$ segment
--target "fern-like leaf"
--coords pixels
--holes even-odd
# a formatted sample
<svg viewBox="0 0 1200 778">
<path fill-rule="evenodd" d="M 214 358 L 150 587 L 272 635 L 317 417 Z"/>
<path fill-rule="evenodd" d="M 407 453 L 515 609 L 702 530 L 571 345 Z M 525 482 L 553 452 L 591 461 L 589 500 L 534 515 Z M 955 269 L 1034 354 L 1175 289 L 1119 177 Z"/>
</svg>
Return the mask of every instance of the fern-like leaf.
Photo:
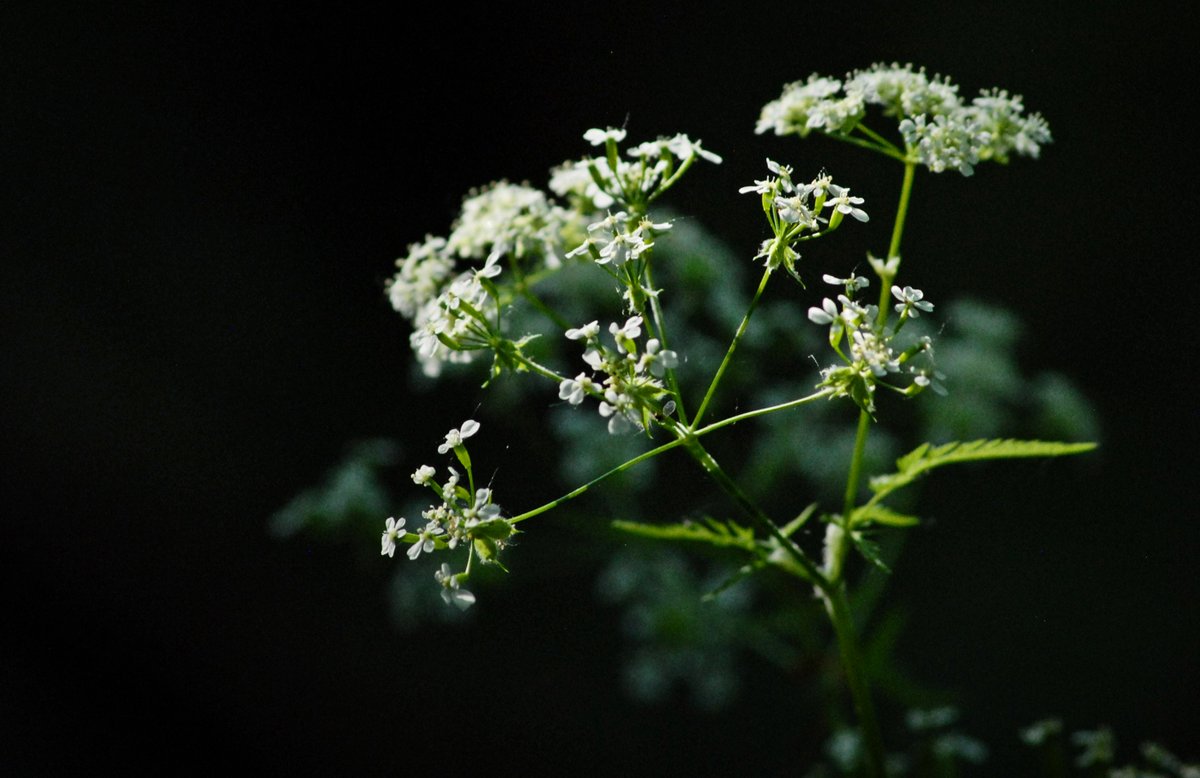
<svg viewBox="0 0 1200 778">
<path fill-rule="evenodd" d="M 941 466 L 965 462 L 1014 458 L 1053 457 L 1083 453 L 1095 449 L 1096 443 L 1070 443 L 1005 439 L 983 439 L 969 442 L 954 442 L 938 446 L 926 443 L 896 461 L 897 472 L 872 478 L 869 486 L 875 493 L 873 504 L 888 494 L 911 483 L 925 473 Z"/>
<path fill-rule="evenodd" d="M 733 547 L 756 553 L 760 550 L 757 545 L 751 528 L 742 526 L 733 521 L 721 522 L 711 518 L 706 518 L 699 522 L 691 521 L 667 524 L 650 524 L 619 520 L 613 522 L 612 526 L 617 529 L 634 535 L 655 539 L 701 542 L 720 547 Z"/>
</svg>

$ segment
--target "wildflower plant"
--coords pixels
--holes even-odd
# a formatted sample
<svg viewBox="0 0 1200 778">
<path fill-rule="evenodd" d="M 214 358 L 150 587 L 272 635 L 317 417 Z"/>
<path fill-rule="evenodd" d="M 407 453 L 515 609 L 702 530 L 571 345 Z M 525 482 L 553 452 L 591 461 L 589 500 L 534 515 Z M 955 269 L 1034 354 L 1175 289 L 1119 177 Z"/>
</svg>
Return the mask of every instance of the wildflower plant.
<svg viewBox="0 0 1200 778">
<path fill-rule="evenodd" d="M 971 175 L 976 165 L 1038 155 L 1051 138 L 1045 119 L 1025 111 L 1022 98 L 996 89 L 966 101 L 954 82 L 908 66 L 880 64 L 839 79 L 818 75 L 790 84 L 761 111 L 757 132 L 832 138 L 893 159 L 903 171 L 887 249 L 861 263 L 851 258 L 821 269 L 804 265 L 808 245 L 888 211 L 866 182 L 842 180 L 816 165 L 804 173 L 793 164 L 766 159 L 764 176 L 739 190 L 754 197 L 769 236 L 746 255 L 762 269 L 760 279 L 717 364 L 689 365 L 689 335 L 666 312 L 685 290 L 658 285 L 656 258 L 675 226 L 658 204 L 694 167 L 722 163 L 721 158 L 684 134 L 629 144 L 625 128 L 594 128 L 582 133 L 588 153 L 551 170 L 548 191 L 501 182 L 470 193 L 447 237 L 430 236 L 408 248 L 386 290 L 394 307 L 411 325 L 410 344 L 426 376 L 437 377 L 451 364 L 486 363 L 485 387 L 503 375 L 522 375 L 542 382 L 546 399 L 589 414 L 612 436 L 641 435 L 640 452 L 549 502 L 525 508 L 516 496 L 480 482 L 468 448 L 488 427 L 486 416 L 459 422 L 436 449 L 448 462 L 420 465 L 411 480 L 432 495 L 419 520 L 390 516 L 384 524 L 380 551 L 391 558 L 399 547 L 410 560 L 432 555 L 440 566 L 434 576 L 447 604 L 465 609 L 477 601 L 469 586 L 477 564 L 502 568 L 504 552 L 533 520 L 594 489 L 610 478 L 675 450 L 687 455 L 728 499 L 729 516 L 648 524 L 614 516 L 614 527 L 643 537 L 716 547 L 738 558 L 738 579 L 771 570 L 797 580 L 822 602 L 836 638 L 857 719 L 863 769 L 870 775 L 885 775 L 885 753 L 856 631 L 847 571 L 853 552 L 884 568 L 875 537 L 916 525 L 920 519 L 895 507 L 894 496 L 935 469 L 955 463 L 1021 457 L 1051 457 L 1088 451 L 1093 444 L 1004 439 L 926 442 L 898 459 L 892 472 L 864 473 L 867 440 L 879 420 L 883 392 L 906 398 L 946 391 L 930 330 L 915 322 L 937 317 L 938 306 L 902 275 L 902 239 L 917 169 Z M 740 423 L 820 404 L 838 404 L 857 424 L 840 500 L 831 506 L 799 499 L 782 515 L 772 515 L 710 450 L 708 440 Z M 767 405 L 721 415 L 718 400 L 765 292 L 781 270 L 794 281 L 794 305 L 827 347 L 815 371 L 802 353 L 791 361 L 808 390 Z M 551 280 L 564 272 L 577 272 L 601 291 L 613 290 L 608 303 L 584 316 Z M 824 524 L 821 548 L 813 548 L 802 529 Z M 530 314 L 543 320 L 543 331 L 523 328 Z M 704 367 L 710 372 L 698 385 L 683 380 Z M 804 430 L 804 416 L 792 415 L 788 423 Z"/>
</svg>

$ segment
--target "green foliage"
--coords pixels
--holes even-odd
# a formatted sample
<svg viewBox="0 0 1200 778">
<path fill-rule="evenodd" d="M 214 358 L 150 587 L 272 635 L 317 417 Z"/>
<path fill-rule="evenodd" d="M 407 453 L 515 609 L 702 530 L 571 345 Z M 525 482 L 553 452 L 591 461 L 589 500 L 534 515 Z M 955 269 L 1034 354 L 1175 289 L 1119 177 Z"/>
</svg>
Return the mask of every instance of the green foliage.
<svg viewBox="0 0 1200 778">
<path fill-rule="evenodd" d="M 662 525 L 619 520 L 612 523 L 613 528 L 643 537 L 661 540 L 670 540 L 694 542 L 703 542 L 720 547 L 732 547 L 755 553 L 758 549 L 752 528 L 742 526 L 732 521 L 722 522 L 710 517 L 706 517 L 698 522 L 687 520 L 682 522 Z"/>
<path fill-rule="evenodd" d="M 1017 458 L 1054 457 L 1084 453 L 1093 450 L 1097 445 L 1093 443 L 1069 443 L 1004 439 L 981 440 L 967 442 L 953 442 L 937 446 L 926 443 L 896 461 L 896 473 L 877 476 L 870 479 L 870 488 L 875 493 L 872 504 L 895 491 L 910 484 L 929 471 L 946 465 L 977 461 Z"/>
</svg>

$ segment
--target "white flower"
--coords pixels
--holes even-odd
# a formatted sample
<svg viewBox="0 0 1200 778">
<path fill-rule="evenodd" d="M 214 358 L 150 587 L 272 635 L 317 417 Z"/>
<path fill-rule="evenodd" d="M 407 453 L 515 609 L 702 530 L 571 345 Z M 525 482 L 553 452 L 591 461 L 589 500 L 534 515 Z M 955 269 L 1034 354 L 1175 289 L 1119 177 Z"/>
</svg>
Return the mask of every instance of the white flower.
<svg viewBox="0 0 1200 778">
<path fill-rule="evenodd" d="M 890 279 L 896 275 L 900 262 L 900 257 L 896 255 L 885 260 L 874 256 L 868 253 L 868 262 L 876 273 L 883 278 Z"/>
<path fill-rule="evenodd" d="M 591 249 L 598 241 L 589 234 L 580 245 L 565 254 L 566 258 L 571 259 L 591 253 Z"/>
<path fill-rule="evenodd" d="M 720 156 L 702 148 L 700 140 L 694 141 L 690 140 L 686 134 L 679 134 L 666 141 L 666 148 L 680 160 L 685 160 L 695 155 L 707 160 L 715 164 L 719 164 L 723 161 Z"/>
<path fill-rule="evenodd" d="M 768 178 L 764 180 L 755 180 L 754 185 L 745 186 L 738 189 L 739 193 L 746 193 L 767 194 L 775 191 L 777 185 L 775 179 Z"/>
<path fill-rule="evenodd" d="M 601 220 L 588 225 L 587 230 L 590 233 L 599 230 L 616 233 L 622 229 L 625 222 L 628 218 L 628 214 L 622 210 L 615 213 L 608 213 L 605 218 Z"/>
<path fill-rule="evenodd" d="M 609 330 L 621 352 L 625 354 L 626 348 L 626 342 L 631 341 L 639 337 L 642 331 L 641 327 L 643 320 L 641 316 L 633 316 L 628 318 L 624 325 L 618 328 L 616 323 L 610 323 Z"/>
<path fill-rule="evenodd" d="M 886 341 L 871 331 L 859 329 L 852 334 L 852 341 L 850 345 L 851 354 L 855 361 L 864 363 L 876 377 L 882 377 L 888 373 L 898 372 L 899 364 L 892 350 Z"/>
<path fill-rule="evenodd" d="M 435 469 L 427 465 L 422 465 L 411 476 L 414 483 L 418 485 L 426 485 L 430 483 L 435 473 Z"/>
<path fill-rule="evenodd" d="M 924 295 L 922 291 L 909 286 L 903 288 L 893 285 L 890 292 L 900 303 L 895 306 L 895 310 L 912 318 L 919 317 L 918 310 L 927 313 L 933 310 L 933 304 L 923 299 Z"/>
<path fill-rule="evenodd" d="M 796 133 L 805 136 L 813 129 L 820 129 L 826 132 L 848 131 L 863 114 L 862 94 L 848 90 L 847 96 L 840 99 L 836 97 L 842 86 L 840 81 L 813 73 L 806 81 L 792 83 L 785 86 L 780 97 L 764 106 L 755 130 L 758 135 L 771 130 L 778 135 Z"/>
<path fill-rule="evenodd" d="M 593 348 L 586 351 L 583 355 L 584 361 L 594 370 L 600 372 L 608 372 L 605 368 L 605 361 L 603 356 L 599 350 Z"/>
<path fill-rule="evenodd" d="M 899 129 L 907 145 L 916 151 L 918 161 L 934 172 L 943 172 L 948 169 L 957 169 L 964 176 L 972 175 L 974 166 L 979 160 L 981 151 L 990 140 L 989 134 L 979 128 L 972 116 L 965 111 L 960 110 L 952 114 L 939 114 L 931 121 L 923 114 L 913 119 L 905 119 L 899 124 Z"/>
<path fill-rule="evenodd" d="M 443 529 L 434 522 L 430 521 L 418 534 L 417 540 L 406 553 L 410 560 L 416 560 L 422 551 L 428 553 L 433 551 L 436 546 L 434 538 L 439 535 L 443 534 Z"/>
<path fill-rule="evenodd" d="M 827 325 L 839 320 L 839 313 L 836 304 L 827 297 L 822 302 L 822 307 L 810 307 L 808 311 L 808 316 L 809 320 L 818 325 Z"/>
<path fill-rule="evenodd" d="M 601 416 L 608 419 L 608 433 L 616 435 L 637 428 L 637 423 L 632 419 L 636 418 L 632 398 L 628 395 L 610 388 L 605 393 L 605 400 L 600 403 L 599 412 Z"/>
<path fill-rule="evenodd" d="M 644 233 L 663 232 L 672 228 L 673 224 L 670 222 L 655 223 L 646 215 L 639 223 L 638 230 Z"/>
<path fill-rule="evenodd" d="M 625 139 L 627 132 L 623 129 L 619 129 L 609 128 L 605 130 L 601 130 L 597 128 L 587 130 L 582 137 L 593 146 L 598 146 L 606 144 L 610 140 L 619 143 Z"/>
<path fill-rule="evenodd" d="M 393 308 L 407 319 L 413 319 L 421 308 L 436 297 L 453 272 L 454 262 L 446 253 L 446 239 L 429 236 L 424 243 L 410 245 L 408 256 L 397 261 L 398 272 L 387 284 L 386 289 Z"/>
<path fill-rule="evenodd" d="M 594 320 L 593 321 L 578 328 L 570 328 L 565 333 L 565 337 L 571 340 L 581 340 L 588 341 L 598 336 L 600 330 L 598 321 Z"/>
<path fill-rule="evenodd" d="M 403 529 L 406 521 L 403 517 L 398 520 L 390 516 L 386 521 L 386 528 L 382 535 L 382 546 L 381 555 L 394 556 L 397 538 L 404 534 Z"/>
<path fill-rule="evenodd" d="M 834 196 L 826 200 L 825 205 L 833 208 L 840 213 L 851 216 L 861 222 L 867 222 L 869 218 L 866 212 L 853 206 L 864 202 L 863 198 L 849 196 L 849 189 L 833 184 L 828 184 L 829 193 Z"/>
<path fill-rule="evenodd" d="M 651 374 L 659 378 L 663 377 L 666 369 L 673 369 L 678 366 L 678 354 L 672 350 L 662 350 L 661 342 L 657 339 L 649 339 L 646 344 L 646 349 L 638 369 L 643 369 L 648 365 Z"/>
<path fill-rule="evenodd" d="M 473 275 L 476 281 L 486 278 L 493 278 L 502 272 L 502 267 L 497 262 L 504 255 L 497 251 L 493 251 L 488 257 L 483 267 L 473 272 Z"/>
<path fill-rule="evenodd" d="M 463 610 L 475 603 L 476 599 L 472 592 L 460 588 L 459 576 L 452 574 L 448 564 L 443 563 L 439 571 L 435 572 L 435 580 L 443 586 L 442 598 L 448 605 L 452 604 Z"/>
<path fill-rule="evenodd" d="M 468 520 L 470 527 L 480 522 L 489 521 L 498 518 L 501 512 L 500 506 L 491 502 L 492 496 L 492 489 L 482 488 L 477 490 L 474 505 L 463 512 L 463 517 Z"/>
<path fill-rule="evenodd" d="M 559 392 L 559 397 L 573 405 L 580 405 L 588 393 L 598 389 L 598 385 L 585 373 L 581 373 L 574 379 L 565 379 L 560 383 Z"/>
<path fill-rule="evenodd" d="M 479 430 L 480 426 L 478 422 L 469 419 L 463 423 L 459 429 L 453 429 L 448 432 L 445 437 L 445 442 L 438 447 L 438 454 L 445 454 L 452 449 L 463 445 L 463 440 L 472 436 Z"/>
<path fill-rule="evenodd" d="M 852 274 L 850 277 L 844 279 L 835 277 L 829 274 L 823 274 L 822 279 L 826 284 L 844 286 L 849 293 L 869 286 L 869 280 L 865 277 Z"/>
<path fill-rule="evenodd" d="M 617 265 L 622 265 L 628 261 L 639 257 L 643 253 L 654 245 L 653 243 L 646 243 L 641 233 L 641 229 L 639 228 L 630 233 L 614 233 L 611 241 L 599 250 L 600 258 L 596 260 L 597 264 L 604 264 L 613 263 Z"/>
<path fill-rule="evenodd" d="M 1023 98 L 1019 95 L 1010 96 L 1005 90 L 994 89 L 983 92 L 973 100 L 971 105 L 963 109 L 988 136 L 979 153 L 980 159 L 994 159 L 1007 163 L 1009 150 L 1036 159 L 1040 152 L 1040 145 L 1051 141 L 1050 131 L 1044 119 L 1038 114 L 1024 115 Z"/>
<path fill-rule="evenodd" d="M 816 229 L 818 225 L 816 220 L 805 202 L 806 197 L 802 194 L 789 197 L 776 198 L 774 203 L 781 219 L 788 223 L 794 224 L 799 223 L 811 230 Z"/>
</svg>

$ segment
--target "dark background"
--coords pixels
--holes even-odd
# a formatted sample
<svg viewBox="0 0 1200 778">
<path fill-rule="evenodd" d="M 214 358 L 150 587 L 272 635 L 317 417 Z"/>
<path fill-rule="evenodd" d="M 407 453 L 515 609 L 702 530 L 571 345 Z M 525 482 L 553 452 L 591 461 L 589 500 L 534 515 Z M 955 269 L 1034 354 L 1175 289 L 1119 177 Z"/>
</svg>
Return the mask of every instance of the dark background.
<svg viewBox="0 0 1200 778">
<path fill-rule="evenodd" d="M 1166 9 L 1098 4 L 1086 13 L 1016 3 L 997 11 L 960 4 L 771 4 L 730 13 L 693 5 L 439 7 L 420 19 L 389 7 L 358 10 L 122 5 L 118 8 L 6 3 L 0 15 L 0 186 L 5 191 L 1 280 L 4 628 L 0 632 L 0 760 L 26 768 L 249 765 L 271 771 L 462 771 L 511 765 L 530 771 L 733 772 L 749 752 L 751 773 L 776 773 L 813 756 L 812 711 L 799 710 L 769 671 L 733 709 L 709 716 L 680 704 L 641 707 L 621 695 L 615 615 L 594 605 L 591 570 L 485 596 L 473 628 L 400 635 L 389 624 L 380 572 L 347 545 L 270 539 L 266 519 L 337 460 L 349 440 L 383 434 L 401 439 L 417 459 L 480 401 L 471 387 L 412 395 L 407 330 L 381 291 L 406 244 L 447 228 L 466 189 L 501 178 L 543 185 L 548 167 L 581 154 L 584 129 L 627 122 L 634 140 L 683 130 L 725 156 L 725 165 L 698 170 L 672 205 L 710 225 L 749 257 L 760 238 L 756 214 L 735 191 L 760 174 L 765 155 L 832 170 L 859 193 L 894 170 L 816 139 L 805 143 L 752 134 L 758 111 L 788 81 L 899 59 L 952 75 L 968 96 L 982 86 L 1006 86 L 1047 116 L 1056 138 L 1040 161 L 981 167 L 975 178 L 920 176 L 905 246 L 925 257 L 926 291 L 941 300 L 967 291 L 1015 309 L 1029 327 L 1021 358 L 1032 369 L 1059 369 L 1082 385 L 1103 425 L 1103 449 L 1085 468 L 989 470 L 932 507 L 948 516 L 986 503 L 992 525 L 944 523 L 915 545 L 894 583 L 917 643 L 903 646 L 910 670 L 963 691 L 972 729 L 999 748 L 1023 723 L 1056 714 L 1078 729 L 1111 722 L 1126 746 L 1154 736 L 1194 759 L 1200 754 L 1200 639 L 1190 364 L 1196 356 L 1191 242 L 1196 210 L 1194 150 L 1183 118 L 1196 105 L 1188 27 Z M 886 246 L 886 218 L 864 235 Z M 895 186 L 888 182 L 875 209 L 887 213 Z M 544 544 L 573 538 L 547 523 Z"/>
</svg>

